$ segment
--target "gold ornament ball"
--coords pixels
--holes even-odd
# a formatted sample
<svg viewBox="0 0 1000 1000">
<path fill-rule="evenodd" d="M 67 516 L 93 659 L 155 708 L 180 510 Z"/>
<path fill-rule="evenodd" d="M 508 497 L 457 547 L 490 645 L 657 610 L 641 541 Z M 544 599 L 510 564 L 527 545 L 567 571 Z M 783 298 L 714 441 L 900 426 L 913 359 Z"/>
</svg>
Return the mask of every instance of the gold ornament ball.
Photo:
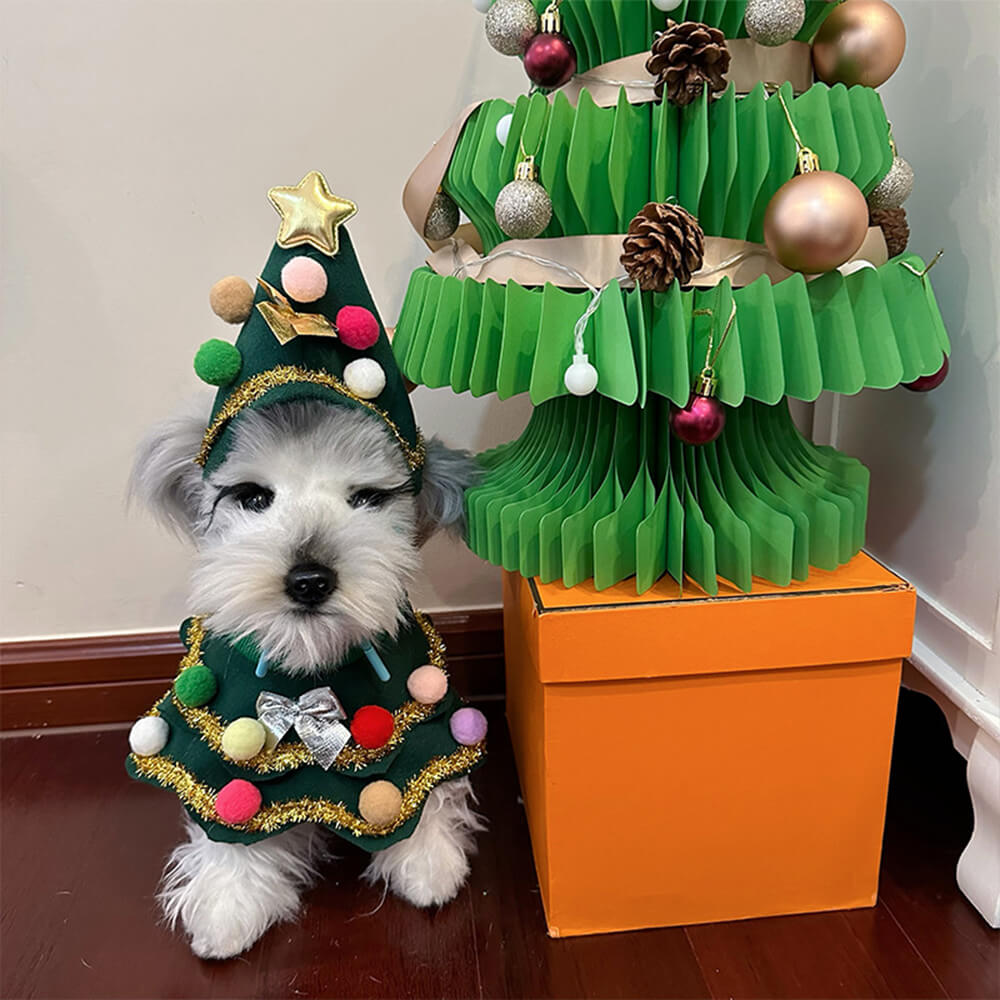
<svg viewBox="0 0 1000 1000">
<path fill-rule="evenodd" d="M 765 241 L 772 255 L 787 269 L 808 274 L 819 274 L 835 269 L 852 257 L 864 241 L 868 227 L 868 205 L 860 189 L 848 179 L 834 172 L 819 170 L 795 176 L 777 191 L 769 203 L 764 220 Z"/>
<path fill-rule="evenodd" d="M 211 309 L 218 317 L 231 324 L 243 323 L 249 316 L 253 306 L 254 292 L 249 283 L 241 277 L 233 275 L 221 279 L 212 286 L 209 297 Z"/>
<path fill-rule="evenodd" d="M 440 191 L 434 195 L 424 226 L 424 237 L 429 240 L 436 241 L 446 240 L 454 234 L 459 224 L 459 210 L 457 205 L 447 193 Z"/>
<path fill-rule="evenodd" d="M 794 39 L 803 26 L 805 18 L 805 0 L 747 0 L 744 21 L 748 36 L 758 44 L 770 47 L 782 45 Z"/>
<path fill-rule="evenodd" d="M 375 826 L 387 826 L 397 818 L 402 804 L 402 796 L 400 790 L 391 782 L 384 780 L 377 780 L 366 785 L 362 790 L 359 797 L 358 809 L 363 819 Z"/>
<path fill-rule="evenodd" d="M 879 87 L 890 78 L 900 64 L 905 50 L 906 34 L 904 23 L 896 10 L 883 0 L 847 0 L 836 6 L 820 27 L 812 46 L 814 68 L 819 79 L 830 85 L 843 82 L 846 86 Z"/>
<path fill-rule="evenodd" d="M 895 156 L 890 170 L 874 189 L 868 194 L 868 203 L 871 208 L 877 210 L 899 209 L 913 191 L 915 179 L 913 169 L 906 160 L 899 156 Z"/>
<path fill-rule="evenodd" d="M 265 726 L 255 718 L 244 717 L 235 720 L 226 727 L 222 734 L 221 741 L 222 750 L 226 756 L 235 761 L 244 761 L 255 757 L 265 746 L 267 732 Z"/>
<path fill-rule="evenodd" d="M 512 56 L 521 56 L 534 36 L 539 32 L 540 23 L 538 15 L 530 0 L 496 0 L 487 13 L 485 19 L 485 32 L 490 45 L 501 54 Z"/>
<path fill-rule="evenodd" d="M 552 205 L 550 197 L 543 186 L 534 180 L 515 179 L 509 183 L 500 191 L 495 204 L 495 215 L 497 223 L 505 234 L 512 239 L 533 239 L 545 230 L 552 216 Z"/>
</svg>

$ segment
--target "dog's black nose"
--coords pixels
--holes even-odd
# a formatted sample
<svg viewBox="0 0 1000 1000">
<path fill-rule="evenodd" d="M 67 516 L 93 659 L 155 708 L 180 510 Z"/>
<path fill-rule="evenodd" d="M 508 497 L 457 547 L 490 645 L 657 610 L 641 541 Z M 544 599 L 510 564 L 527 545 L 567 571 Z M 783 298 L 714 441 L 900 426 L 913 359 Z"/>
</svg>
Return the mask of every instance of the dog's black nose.
<svg viewBox="0 0 1000 1000">
<path fill-rule="evenodd" d="M 337 576 L 334 570 L 321 564 L 313 562 L 304 562 L 296 565 L 289 570 L 285 578 L 285 592 L 294 601 L 305 606 L 312 607 L 320 605 L 333 593 L 337 585 Z"/>
</svg>

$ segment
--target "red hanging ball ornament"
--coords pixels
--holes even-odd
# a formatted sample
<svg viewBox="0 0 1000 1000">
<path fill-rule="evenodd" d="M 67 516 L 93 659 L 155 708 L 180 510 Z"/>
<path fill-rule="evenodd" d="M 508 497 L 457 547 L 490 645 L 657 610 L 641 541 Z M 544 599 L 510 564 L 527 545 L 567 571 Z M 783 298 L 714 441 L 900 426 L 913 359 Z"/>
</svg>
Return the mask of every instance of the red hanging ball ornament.
<svg viewBox="0 0 1000 1000">
<path fill-rule="evenodd" d="M 684 408 L 672 407 L 669 419 L 671 431 L 677 438 L 686 444 L 698 446 L 710 443 L 719 437 L 725 427 L 726 419 L 725 406 L 715 397 L 716 381 L 714 375 L 707 370 L 698 377 L 687 404 Z"/>
<path fill-rule="evenodd" d="M 524 68 L 529 78 L 535 85 L 544 89 L 554 89 L 562 86 L 569 81 L 576 72 L 577 59 L 573 43 L 561 33 L 561 17 L 558 10 L 558 0 L 554 0 L 541 17 L 541 32 L 532 39 L 524 53 Z"/>
<path fill-rule="evenodd" d="M 923 376 L 909 383 L 903 383 L 903 387 L 911 391 L 921 393 L 930 391 L 941 385 L 947 376 L 949 371 L 949 358 L 945 356 L 943 363 L 937 372 L 929 375 Z"/>
</svg>

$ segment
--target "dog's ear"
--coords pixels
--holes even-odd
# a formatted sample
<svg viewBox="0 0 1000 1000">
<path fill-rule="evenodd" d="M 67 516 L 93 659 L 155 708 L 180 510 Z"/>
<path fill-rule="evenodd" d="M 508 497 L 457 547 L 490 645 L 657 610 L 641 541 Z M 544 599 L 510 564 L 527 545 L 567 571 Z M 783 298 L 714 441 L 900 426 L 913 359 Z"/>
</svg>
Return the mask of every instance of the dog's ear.
<svg viewBox="0 0 1000 1000">
<path fill-rule="evenodd" d="M 444 530 L 459 537 L 464 536 L 466 527 L 464 495 L 466 489 L 474 485 L 481 479 L 482 469 L 468 451 L 448 448 L 438 437 L 427 440 L 425 463 L 423 469 L 421 490 L 417 497 L 418 519 L 418 540 L 421 545 L 438 530 Z"/>
<path fill-rule="evenodd" d="M 139 445 L 128 488 L 129 500 L 142 502 L 167 527 L 189 538 L 195 537 L 198 511 L 204 488 L 201 468 L 193 461 L 200 448 L 206 425 L 206 417 L 189 412 L 166 419 L 157 424 Z"/>
</svg>

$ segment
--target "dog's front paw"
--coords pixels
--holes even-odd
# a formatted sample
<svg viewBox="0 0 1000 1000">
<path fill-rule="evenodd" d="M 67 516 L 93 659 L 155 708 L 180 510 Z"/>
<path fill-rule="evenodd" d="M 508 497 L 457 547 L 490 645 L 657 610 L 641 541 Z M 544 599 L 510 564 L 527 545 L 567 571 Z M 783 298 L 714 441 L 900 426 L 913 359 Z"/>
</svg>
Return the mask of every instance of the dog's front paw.
<svg viewBox="0 0 1000 1000">
<path fill-rule="evenodd" d="M 383 882 L 393 893 L 418 907 L 440 906 L 456 897 L 467 879 L 470 869 L 468 858 L 473 849 L 473 833 L 484 828 L 481 819 L 472 809 L 473 798 L 468 778 L 444 783 L 432 791 L 416 829 L 410 837 L 374 854 L 363 876 L 369 882 Z"/>
<path fill-rule="evenodd" d="M 251 925 L 234 917 L 226 905 L 204 906 L 189 920 L 184 921 L 185 929 L 190 938 L 190 947 L 195 955 L 204 959 L 225 959 L 237 956 L 251 947 L 262 933 L 259 921 Z"/>
<path fill-rule="evenodd" d="M 300 891 L 315 875 L 314 863 L 320 853 L 313 827 L 299 826 L 252 845 L 230 844 L 211 841 L 200 827 L 188 822 L 188 841 L 175 848 L 166 869 L 158 896 L 167 922 L 173 928 L 179 921 L 189 937 L 193 953 L 204 959 L 224 959 L 234 957 L 251 947 L 273 924 L 293 919 L 299 908 Z"/>
</svg>

